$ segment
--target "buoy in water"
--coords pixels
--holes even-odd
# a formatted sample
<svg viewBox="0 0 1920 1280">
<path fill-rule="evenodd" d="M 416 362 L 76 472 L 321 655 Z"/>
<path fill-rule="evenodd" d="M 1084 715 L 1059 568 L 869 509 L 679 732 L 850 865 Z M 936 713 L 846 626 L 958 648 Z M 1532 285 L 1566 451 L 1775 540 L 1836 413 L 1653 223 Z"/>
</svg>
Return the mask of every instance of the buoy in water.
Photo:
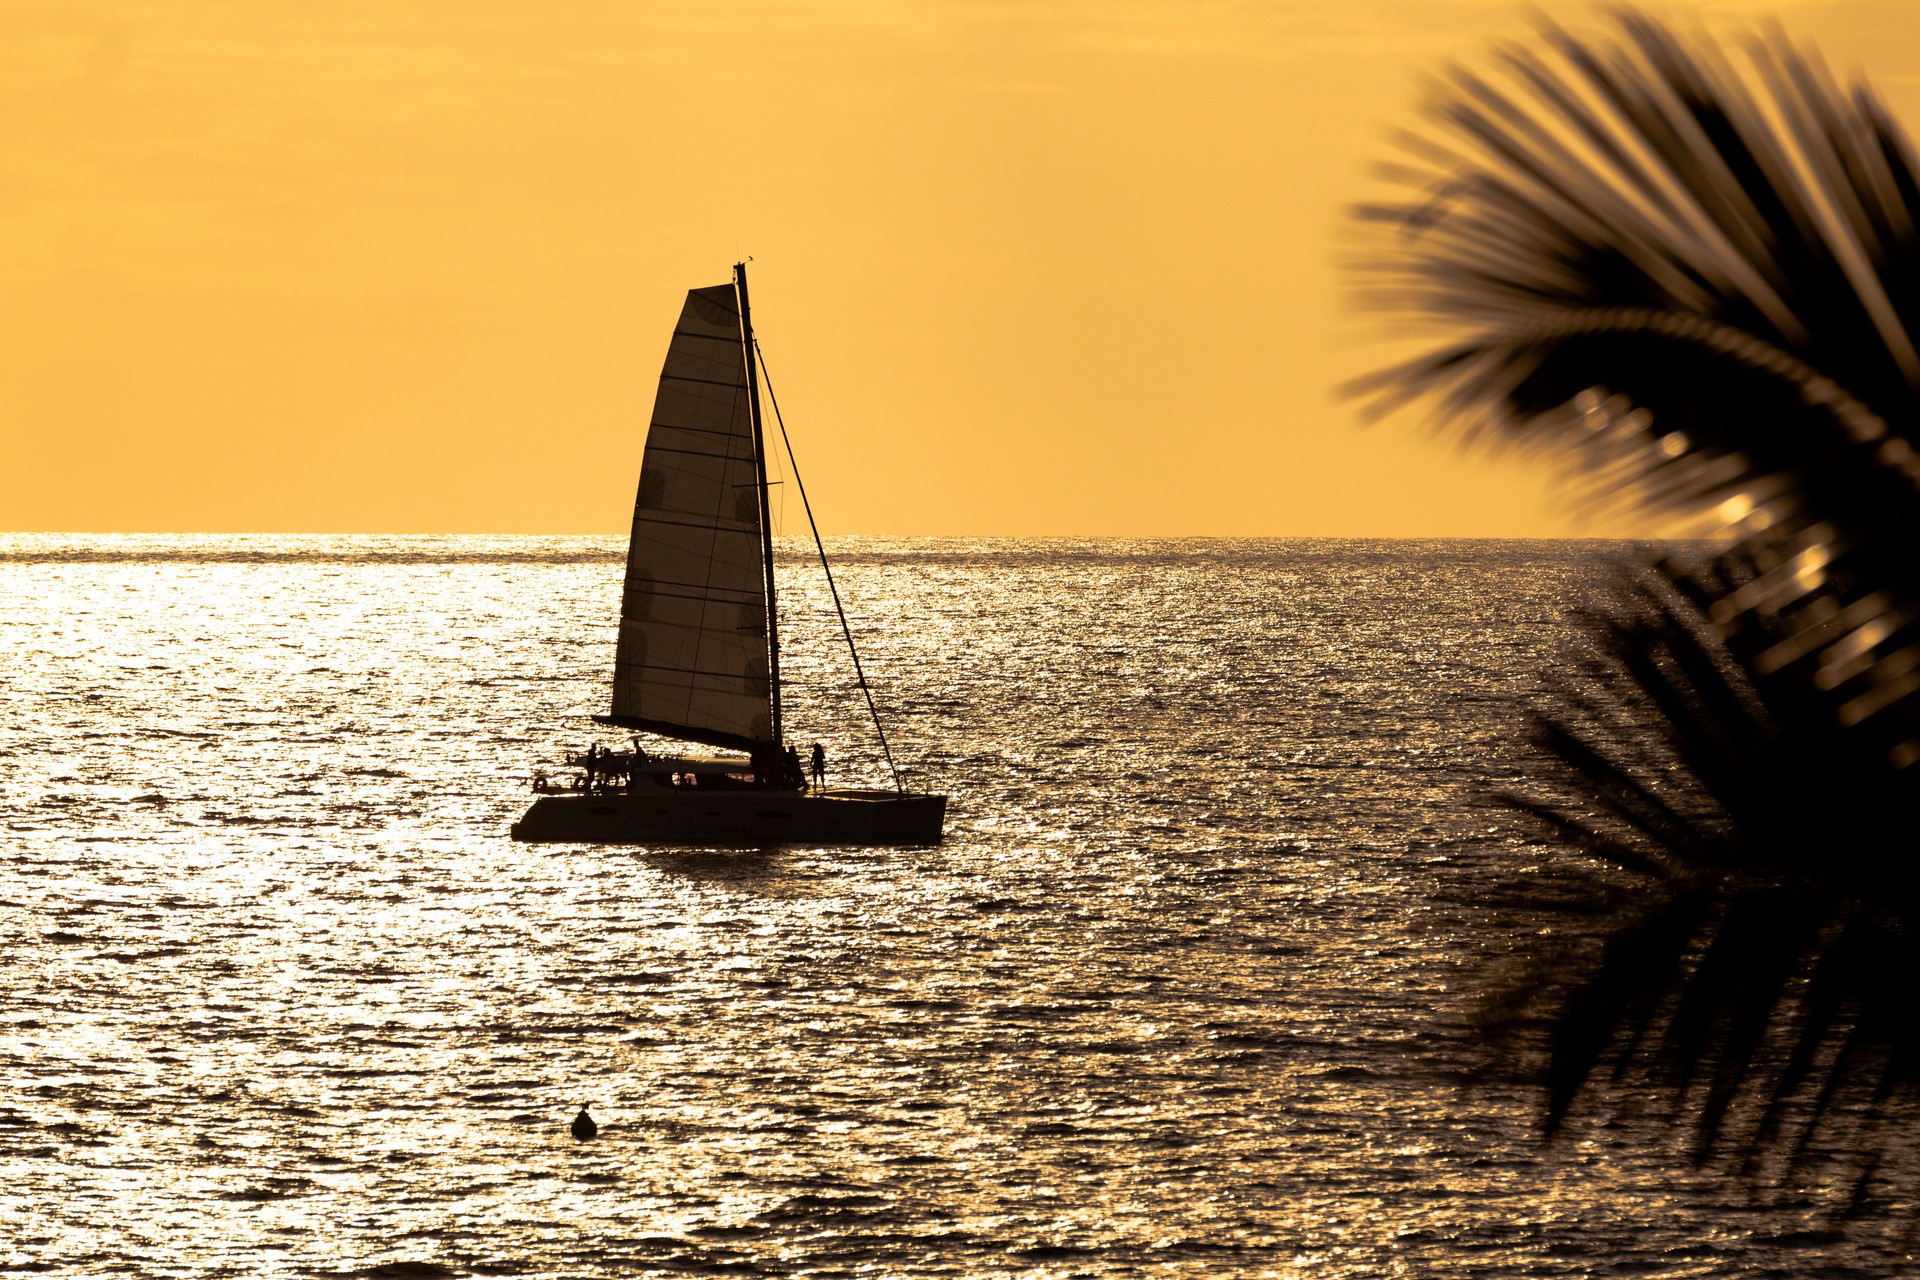
<svg viewBox="0 0 1920 1280">
<path fill-rule="evenodd" d="M 584 1103 L 579 1112 L 572 1122 L 570 1130 L 573 1137 L 577 1140 L 585 1140 L 594 1138 L 598 1131 L 598 1126 L 588 1113 L 587 1107 Z"/>
</svg>

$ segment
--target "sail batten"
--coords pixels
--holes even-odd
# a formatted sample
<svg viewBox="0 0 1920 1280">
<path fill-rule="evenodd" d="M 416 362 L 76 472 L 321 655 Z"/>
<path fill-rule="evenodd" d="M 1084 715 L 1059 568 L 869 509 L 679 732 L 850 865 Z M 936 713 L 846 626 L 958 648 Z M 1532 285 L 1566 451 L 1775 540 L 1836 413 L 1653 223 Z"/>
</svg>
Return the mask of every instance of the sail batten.
<svg viewBox="0 0 1920 1280">
<path fill-rule="evenodd" d="M 748 375 L 736 289 L 732 284 L 690 291 L 673 335 L 660 379 L 640 476 L 623 588 L 611 714 L 600 719 L 674 737 L 749 750 L 773 740 L 764 537 Z"/>
</svg>

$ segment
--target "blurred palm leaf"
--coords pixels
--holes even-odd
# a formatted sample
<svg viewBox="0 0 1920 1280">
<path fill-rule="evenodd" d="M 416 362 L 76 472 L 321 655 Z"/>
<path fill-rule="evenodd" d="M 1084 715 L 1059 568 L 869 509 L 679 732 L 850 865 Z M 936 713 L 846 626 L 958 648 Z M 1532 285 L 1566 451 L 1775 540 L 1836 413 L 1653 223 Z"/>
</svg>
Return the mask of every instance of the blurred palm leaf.
<svg viewBox="0 0 1920 1280">
<path fill-rule="evenodd" d="M 1620 911 L 1598 954 L 1576 971 L 1544 970 L 1512 1008 L 1557 992 L 1544 1069 L 1551 1128 L 1601 1069 L 1660 1080 L 1697 1118 L 1701 1150 L 1731 1136 L 1744 1151 L 1794 1154 L 1823 1121 L 1864 1114 L 1920 1079 L 1920 858 L 1920 369 L 1913 336 L 1920 313 L 1920 165 L 1896 125 L 1866 88 L 1839 89 L 1816 60 L 1777 34 L 1753 42 L 1744 76 L 1705 38 L 1685 39 L 1631 10 L 1602 41 L 1545 28 L 1536 47 L 1503 50 L 1498 79 L 1453 72 L 1393 174 L 1412 194 L 1359 212 L 1392 234 L 1362 279 L 1362 299 L 1432 345 L 1354 388 L 1379 412 L 1426 398 L 1450 431 L 1567 453 L 1605 490 L 1660 509 L 1721 512 L 1730 526 L 1713 553 L 1659 563 L 1590 618 L 1587 672 L 1535 731 L 1558 789 L 1511 799 L 1573 845 L 1636 874 L 1608 884 Z"/>
</svg>

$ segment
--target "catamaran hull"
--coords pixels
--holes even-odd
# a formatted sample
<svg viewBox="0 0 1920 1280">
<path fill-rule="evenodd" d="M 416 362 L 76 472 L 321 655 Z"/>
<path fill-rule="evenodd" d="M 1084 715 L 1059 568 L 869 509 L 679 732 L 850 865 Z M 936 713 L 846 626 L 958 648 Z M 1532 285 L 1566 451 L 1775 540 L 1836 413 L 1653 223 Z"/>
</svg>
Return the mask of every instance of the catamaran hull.
<svg viewBox="0 0 1920 1280">
<path fill-rule="evenodd" d="M 914 845 L 941 841 L 946 796 L 875 791 L 835 791 L 811 794 L 677 790 L 659 796 L 640 793 L 571 794 L 540 797 L 510 831 L 515 841 L 534 842 L 760 847 L 784 844 Z"/>
</svg>

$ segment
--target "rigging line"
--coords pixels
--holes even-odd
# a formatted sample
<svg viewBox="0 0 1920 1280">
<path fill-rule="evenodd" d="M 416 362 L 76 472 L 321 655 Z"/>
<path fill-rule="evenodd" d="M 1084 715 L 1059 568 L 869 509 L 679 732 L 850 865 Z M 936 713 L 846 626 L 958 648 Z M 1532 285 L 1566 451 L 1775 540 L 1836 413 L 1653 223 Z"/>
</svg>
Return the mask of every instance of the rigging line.
<svg viewBox="0 0 1920 1280">
<path fill-rule="evenodd" d="M 775 527 L 781 536 L 785 536 L 784 487 L 778 496 L 778 506 L 774 521 Z M 770 454 L 769 461 L 769 468 L 780 469 L 780 473 L 785 477 L 778 455 Z M 784 480 L 774 480 L 770 478 L 767 482 L 772 497 L 771 490 L 773 486 L 784 486 Z M 758 339 L 756 334 L 756 357 L 758 357 Z M 764 377 L 764 362 L 762 361 L 762 371 Z M 771 391 L 769 387 L 769 397 L 771 400 Z"/>
<path fill-rule="evenodd" d="M 866 678 L 850 628 L 811 509 L 791 446 L 764 357 L 756 337 L 753 344 L 765 385 L 769 401 L 774 409 L 792 477 L 799 492 L 822 566 L 853 662 L 860 687 L 864 695 L 897 790 L 904 795 L 905 789 L 901 774 L 891 753 L 870 687 Z"/>
</svg>

